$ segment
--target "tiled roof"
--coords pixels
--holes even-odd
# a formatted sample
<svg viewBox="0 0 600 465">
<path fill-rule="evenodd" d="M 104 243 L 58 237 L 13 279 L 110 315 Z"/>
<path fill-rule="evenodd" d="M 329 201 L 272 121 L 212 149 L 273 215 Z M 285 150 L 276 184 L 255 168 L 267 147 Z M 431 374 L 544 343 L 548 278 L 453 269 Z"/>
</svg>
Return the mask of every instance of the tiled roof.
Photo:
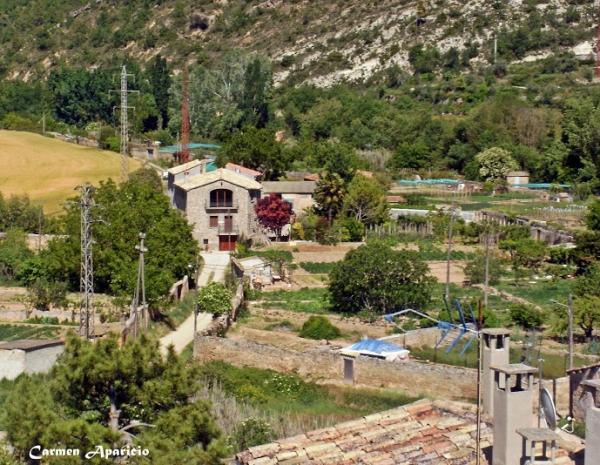
<svg viewBox="0 0 600 465">
<path fill-rule="evenodd" d="M 243 465 L 349 465 L 353 464 L 376 465 L 464 465 L 474 462 L 476 451 L 476 419 L 475 406 L 452 402 L 423 400 L 399 408 L 363 417 L 357 420 L 339 424 L 335 426 L 284 439 L 273 443 L 254 447 L 240 453 L 236 457 L 237 463 Z M 485 422 L 482 426 L 482 448 L 490 447 L 491 429 Z M 484 458 L 481 465 L 487 464 Z"/>
<path fill-rule="evenodd" d="M 240 174 L 244 174 L 248 176 L 250 176 L 254 178 L 261 176 L 262 176 L 263 173 L 259 171 L 248 168 L 234 163 L 228 162 L 225 166 L 226 169 L 233 171 Z"/>
<path fill-rule="evenodd" d="M 260 190 L 262 185 L 258 182 L 248 177 L 226 169 L 218 169 L 209 173 L 205 173 L 190 177 L 181 182 L 175 182 L 175 185 L 187 191 L 222 180 L 249 190 Z"/>
<path fill-rule="evenodd" d="M 202 164 L 202 160 L 195 159 L 191 161 L 171 168 L 166 171 L 169 173 L 175 175 L 191 169 L 197 166 Z"/>
<path fill-rule="evenodd" d="M 314 192 L 316 185 L 316 181 L 270 181 L 266 182 L 263 182 L 263 193 L 270 194 L 268 193 L 289 194 L 311 194 Z"/>
</svg>

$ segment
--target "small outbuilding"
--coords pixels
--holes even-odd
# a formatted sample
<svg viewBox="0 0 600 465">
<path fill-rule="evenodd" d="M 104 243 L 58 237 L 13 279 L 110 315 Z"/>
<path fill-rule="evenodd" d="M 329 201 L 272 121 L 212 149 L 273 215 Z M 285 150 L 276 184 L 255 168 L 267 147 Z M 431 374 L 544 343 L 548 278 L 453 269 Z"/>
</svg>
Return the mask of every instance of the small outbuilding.
<svg viewBox="0 0 600 465">
<path fill-rule="evenodd" d="M 509 187 L 520 187 L 529 184 L 530 180 L 530 176 L 529 172 L 525 171 L 512 171 L 507 174 L 506 179 L 507 183 Z"/>
<path fill-rule="evenodd" d="M 270 263 L 259 257 L 252 256 L 238 260 L 239 265 L 243 272 L 244 277 L 248 278 L 250 283 L 253 288 L 257 287 L 259 288 L 263 286 L 273 284 L 273 276 L 272 267 Z"/>
<path fill-rule="evenodd" d="M 340 350 L 342 355 L 353 356 L 355 357 L 360 355 L 383 359 L 389 361 L 404 361 L 408 360 L 410 352 L 408 350 L 396 345 L 385 341 L 373 339 L 364 339 Z"/>
<path fill-rule="evenodd" d="M 11 380 L 16 378 L 21 374 L 45 373 L 49 371 L 56 361 L 57 357 L 64 351 L 64 342 L 60 340 L 42 340 L 22 339 L 0 343 L 0 379 L 5 378 Z"/>
</svg>

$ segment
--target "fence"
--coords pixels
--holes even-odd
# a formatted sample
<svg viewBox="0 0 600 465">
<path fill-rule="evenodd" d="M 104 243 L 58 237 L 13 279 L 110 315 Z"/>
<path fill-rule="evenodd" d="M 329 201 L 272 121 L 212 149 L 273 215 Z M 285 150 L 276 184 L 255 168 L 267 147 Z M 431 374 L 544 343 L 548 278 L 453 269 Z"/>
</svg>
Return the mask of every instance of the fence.
<svg viewBox="0 0 600 465">
<path fill-rule="evenodd" d="M 120 338 L 121 344 L 124 344 L 130 338 L 136 339 L 141 333 L 142 330 L 147 330 L 149 319 L 147 306 L 142 305 L 135 308 L 131 308 L 129 317 L 125 320 L 123 328 L 122 327 Z"/>
<path fill-rule="evenodd" d="M 426 237 L 433 235 L 433 226 L 431 222 L 408 222 L 404 223 L 400 222 L 398 223 L 390 223 L 382 225 L 373 225 L 367 229 L 366 234 L 367 238 L 376 238 L 395 237 L 409 235 L 413 236 Z"/>
</svg>

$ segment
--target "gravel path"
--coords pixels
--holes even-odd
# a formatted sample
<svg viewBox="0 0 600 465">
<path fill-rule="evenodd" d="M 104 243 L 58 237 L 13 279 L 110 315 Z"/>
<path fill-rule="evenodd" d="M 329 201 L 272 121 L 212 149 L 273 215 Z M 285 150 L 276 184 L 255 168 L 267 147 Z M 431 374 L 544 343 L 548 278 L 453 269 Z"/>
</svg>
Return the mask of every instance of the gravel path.
<svg viewBox="0 0 600 465">
<path fill-rule="evenodd" d="M 226 268 L 229 264 L 230 257 L 228 252 L 205 252 L 201 254 L 204 260 L 204 265 L 198 279 L 198 286 L 203 287 L 211 281 L 223 282 Z M 181 353 L 189 343 L 193 342 L 194 334 L 194 314 L 192 313 L 178 328 L 160 339 L 161 351 L 166 354 L 168 346 L 173 345 L 176 353 Z M 197 321 L 197 332 L 206 328 L 212 320 L 212 315 L 207 313 L 199 313 Z"/>
</svg>

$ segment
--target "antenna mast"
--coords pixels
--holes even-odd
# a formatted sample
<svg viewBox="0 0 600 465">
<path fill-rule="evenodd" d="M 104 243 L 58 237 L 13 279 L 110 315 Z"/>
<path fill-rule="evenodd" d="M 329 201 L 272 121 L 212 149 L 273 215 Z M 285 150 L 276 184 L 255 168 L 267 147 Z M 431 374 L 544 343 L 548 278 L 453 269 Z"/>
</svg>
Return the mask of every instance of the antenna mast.
<svg viewBox="0 0 600 465">
<path fill-rule="evenodd" d="M 189 79 L 187 62 L 184 64 L 182 80 L 182 107 L 181 143 L 180 159 L 181 163 L 185 163 L 189 161 L 190 155 L 189 149 L 190 129 L 189 104 Z"/>
<path fill-rule="evenodd" d="M 94 334 L 93 285 L 93 263 L 92 246 L 93 242 L 92 235 L 92 221 L 91 211 L 94 205 L 92 196 L 93 188 L 90 184 L 85 184 L 79 188 L 80 192 L 81 240 L 80 291 L 81 296 L 79 334 L 87 339 L 93 338 Z"/>
</svg>

